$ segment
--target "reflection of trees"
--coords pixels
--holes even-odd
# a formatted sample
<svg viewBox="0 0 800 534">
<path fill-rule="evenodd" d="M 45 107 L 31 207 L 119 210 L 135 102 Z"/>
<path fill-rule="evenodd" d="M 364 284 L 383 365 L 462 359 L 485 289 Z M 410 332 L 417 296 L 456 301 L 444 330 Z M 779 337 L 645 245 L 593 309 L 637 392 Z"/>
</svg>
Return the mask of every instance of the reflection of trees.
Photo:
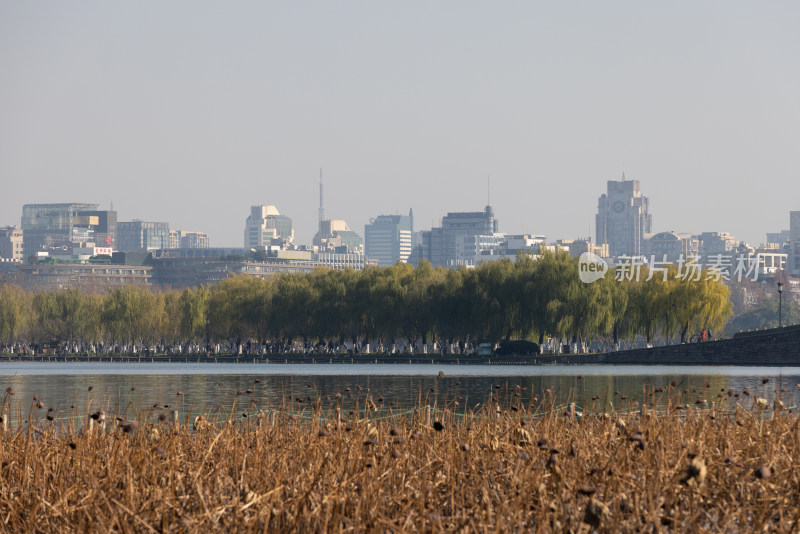
<svg viewBox="0 0 800 534">
<path fill-rule="evenodd" d="M 153 418 L 178 410 L 182 421 L 200 414 L 216 413 L 236 416 L 264 409 L 287 409 L 309 413 L 317 407 L 324 416 L 338 406 L 347 417 L 357 406 L 362 417 L 368 395 L 378 408 L 400 411 L 415 407 L 419 404 L 450 408 L 452 413 L 466 413 L 493 395 L 504 406 L 518 405 L 535 412 L 540 407 L 565 407 L 570 401 L 588 410 L 633 409 L 644 399 L 663 405 L 669 396 L 672 403 L 695 406 L 698 400 L 719 403 L 726 408 L 732 402 L 739 402 L 749 407 L 757 395 L 771 400 L 779 396 L 790 406 L 795 402 L 794 385 L 800 382 L 800 376 L 772 376 L 765 384 L 760 376 L 671 374 L 667 375 L 587 375 L 580 378 L 576 375 L 491 376 L 337 375 L 276 375 L 252 374 L 214 375 L 214 366 L 204 366 L 208 373 L 176 374 L 69 374 L 5 376 L 2 380 L 2 389 L 10 387 L 16 394 L 7 398 L 12 421 L 27 420 L 34 395 L 45 403 L 45 408 L 33 412 L 42 423 L 51 407 L 58 417 L 74 416 L 73 425 L 83 425 L 87 413 L 101 409 L 132 419 L 140 417 Z M 728 389 L 740 397 L 727 396 Z M 751 396 L 741 393 L 747 388 Z M 674 380 L 676 387 L 668 388 Z"/>
</svg>

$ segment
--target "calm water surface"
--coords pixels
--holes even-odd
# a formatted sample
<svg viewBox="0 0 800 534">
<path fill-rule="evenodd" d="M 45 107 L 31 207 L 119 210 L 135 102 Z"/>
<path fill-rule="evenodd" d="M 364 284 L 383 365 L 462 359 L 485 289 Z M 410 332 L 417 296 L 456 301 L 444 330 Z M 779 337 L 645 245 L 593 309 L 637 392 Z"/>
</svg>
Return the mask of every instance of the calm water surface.
<svg viewBox="0 0 800 534">
<path fill-rule="evenodd" d="M 618 408 L 632 407 L 655 388 L 677 383 L 675 390 L 687 404 L 699 400 L 740 402 L 749 406 L 756 395 L 771 400 L 780 397 L 788 406 L 794 406 L 800 398 L 800 367 L 782 368 L 764 367 L 586 366 L 503 366 L 311 364 L 216 364 L 16 363 L 0 364 L 0 392 L 13 391 L 14 396 L 5 395 L 13 419 L 27 418 L 35 395 L 46 407 L 35 411 L 42 417 L 52 407 L 51 414 L 58 418 L 85 416 L 88 411 L 104 408 L 111 413 L 127 412 L 129 416 L 157 404 L 163 410 L 177 409 L 183 418 L 216 410 L 240 414 L 264 408 L 307 409 L 316 401 L 326 407 L 337 402 L 347 411 L 362 406 L 368 395 L 376 404 L 397 409 L 413 407 L 421 400 L 425 404 L 448 405 L 459 411 L 480 406 L 492 393 L 504 401 L 536 405 L 548 394 L 559 405 L 575 402 L 579 405 L 603 409 L 612 404 Z"/>
</svg>

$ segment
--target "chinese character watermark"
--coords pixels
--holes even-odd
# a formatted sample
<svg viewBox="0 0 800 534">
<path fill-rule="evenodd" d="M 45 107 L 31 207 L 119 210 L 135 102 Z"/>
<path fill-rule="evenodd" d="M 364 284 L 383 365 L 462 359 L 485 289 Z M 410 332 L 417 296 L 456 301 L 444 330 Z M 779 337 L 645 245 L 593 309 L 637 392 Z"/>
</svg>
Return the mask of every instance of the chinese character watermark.
<svg viewBox="0 0 800 534">
<path fill-rule="evenodd" d="M 676 261 L 668 261 L 666 253 L 658 260 L 654 254 L 649 257 L 624 255 L 619 257 L 613 266 L 614 278 L 618 281 L 641 281 L 643 268 L 647 270 L 646 282 L 654 278 L 666 282 L 671 274 L 676 281 L 707 281 L 724 282 L 748 280 L 757 281 L 760 273 L 763 261 L 760 254 L 752 255 L 739 254 L 734 260 L 733 254 L 713 254 L 703 263 L 699 255 L 680 256 Z M 581 281 L 588 284 L 603 278 L 612 267 L 601 257 L 585 251 L 579 258 L 579 276 Z"/>
</svg>

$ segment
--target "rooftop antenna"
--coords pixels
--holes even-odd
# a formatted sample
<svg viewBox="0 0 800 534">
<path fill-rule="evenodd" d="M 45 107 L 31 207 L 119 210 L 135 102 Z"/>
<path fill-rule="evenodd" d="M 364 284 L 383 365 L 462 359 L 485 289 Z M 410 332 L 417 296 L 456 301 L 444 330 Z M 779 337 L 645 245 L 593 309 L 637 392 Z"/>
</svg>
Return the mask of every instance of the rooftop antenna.
<svg viewBox="0 0 800 534">
<path fill-rule="evenodd" d="M 490 198 L 490 175 L 487 175 L 487 205 L 491 205 Z"/>
<path fill-rule="evenodd" d="M 320 203 L 318 212 L 320 228 L 324 219 L 323 196 L 323 185 L 322 168 L 320 168 L 320 180 L 319 189 Z"/>
<path fill-rule="evenodd" d="M 625 179 L 625 174 L 623 170 L 622 176 L 622 180 L 624 183 Z"/>
<path fill-rule="evenodd" d="M 110 202 L 110 211 L 114 211 L 113 202 L 113 198 Z"/>
</svg>

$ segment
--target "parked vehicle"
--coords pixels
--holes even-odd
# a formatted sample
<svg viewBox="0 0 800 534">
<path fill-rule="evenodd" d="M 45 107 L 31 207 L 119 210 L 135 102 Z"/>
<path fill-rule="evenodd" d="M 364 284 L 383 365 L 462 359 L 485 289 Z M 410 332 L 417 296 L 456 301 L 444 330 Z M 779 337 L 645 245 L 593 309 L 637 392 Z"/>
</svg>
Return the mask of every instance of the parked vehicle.
<svg viewBox="0 0 800 534">
<path fill-rule="evenodd" d="M 479 356 L 492 356 L 493 352 L 493 348 L 491 343 L 479 343 L 476 353 Z"/>
</svg>

